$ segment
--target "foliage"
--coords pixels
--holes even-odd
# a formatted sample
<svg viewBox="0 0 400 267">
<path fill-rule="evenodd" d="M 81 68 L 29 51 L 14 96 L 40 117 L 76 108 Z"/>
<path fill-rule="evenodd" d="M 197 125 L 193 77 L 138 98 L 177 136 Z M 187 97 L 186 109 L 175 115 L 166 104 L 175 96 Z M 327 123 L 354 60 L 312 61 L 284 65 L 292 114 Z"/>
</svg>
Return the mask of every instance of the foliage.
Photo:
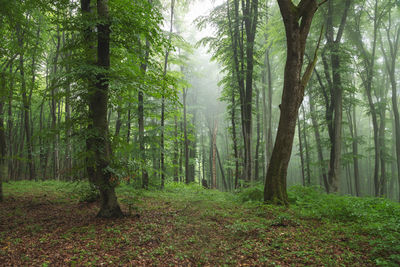
<svg viewBox="0 0 400 267">
<path fill-rule="evenodd" d="M 349 224 L 351 226 L 350 231 L 360 231 L 373 237 L 370 241 L 370 245 L 374 247 L 373 251 L 375 256 L 376 263 L 380 265 L 391 265 L 400 261 L 399 254 L 400 256 L 400 204 L 381 198 L 370 198 L 372 197 L 361 198 L 323 193 L 319 188 L 295 186 L 289 190 L 289 198 L 295 209 L 301 216 L 333 222 Z"/>
<path fill-rule="evenodd" d="M 85 182 L 78 182 L 80 183 L 76 184 L 74 191 L 74 193 L 78 196 L 79 202 L 85 202 L 90 203 L 95 202 L 100 199 L 99 198 L 100 196 L 97 188 L 92 184 Z"/>
<path fill-rule="evenodd" d="M 244 202 L 262 202 L 264 197 L 263 192 L 264 194 L 263 186 L 264 185 L 260 184 L 258 185 L 257 185 L 241 189 L 239 191 L 237 195 L 239 201 Z"/>
</svg>

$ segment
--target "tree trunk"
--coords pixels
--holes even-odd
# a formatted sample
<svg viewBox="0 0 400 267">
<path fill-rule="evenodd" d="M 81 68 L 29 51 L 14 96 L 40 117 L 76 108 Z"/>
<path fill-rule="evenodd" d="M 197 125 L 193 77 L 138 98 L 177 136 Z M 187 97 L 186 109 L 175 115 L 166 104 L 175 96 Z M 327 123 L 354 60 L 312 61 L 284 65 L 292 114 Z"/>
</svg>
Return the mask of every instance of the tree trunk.
<svg viewBox="0 0 400 267">
<path fill-rule="evenodd" d="M 311 161 L 309 153 L 309 149 L 307 140 L 306 121 L 306 116 L 305 112 L 304 105 L 302 105 L 303 121 L 303 132 L 302 130 L 304 143 L 305 157 L 305 164 L 307 176 L 305 182 L 306 186 L 310 186 L 311 184 L 311 174 L 310 161 Z"/>
<path fill-rule="evenodd" d="M 7 113 L 8 141 L 8 157 L 9 155 L 8 164 L 8 176 L 10 180 L 14 175 L 14 170 L 15 170 L 13 162 L 14 151 L 13 145 L 15 138 L 13 134 L 13 120 L 12 105 L 14 85 L 14 82 L 13 67 L 11 63 L 10 66 L 9 73 L 11 78 L 10 81 L 9 91 L 8 98 L 8 109 Z"/>
<path fill-rule="evenodd" d="M 128 104 L 128 108 L 127 125 L 127 130 L 126 141 L 128 145 L 130 143 L 131 125 L 131 103 Z"/>
<path fill-rule="evenodd" d="M 174 117 L 174 124 L 175 122 L 174 129 L 174 134 L 175 138 L 174 143 L 174 153 L 173 158 L 174 178 L 174 182 L 179 182 L 179 168 L 178 164 L 179 158 L 179 150 L 178 131 L 178 120 L 176 114 Z M 176 110 L 177 112 L 177 109 Z M 204 175 L 204 172 L 203 173 Z"/>
<path fill-rule="evenodd" d="M 340 51 L 340 44 L 343 34 L 344 29 L 346 24 L 348 11 L 352 0 L 346 0 L 344 10 L 336 37 L 334 39 L 334 32 L 333 17 L 334 15 L 333 0 L 328 1 L 327 27 L 326 36 L 327 42 L 326 46 L 330 51 L 330 65 L 331 73 L 329 75 L 328 64 L 324 63 L 325 71 L 329 84 L 331 97 L 330 99 L 331 103 L 330 106 L 332 109 L 334 118 L 327 123 L 331 124 L 330 135 L 330 141 L 331 145 L 330 158 L 328 177 L 330 192 L 338 192 L 340 184 L 341 159 L 342 129 L 343 89 L 340 67 L 341 69 L 341 63 L 339 51 Z"/>
<path fill-rule="evenodd" d="M 355 192 L 357 197 L 361 196 L 360 182 L 359 173 L 358 151 L 358 141 L 357 128 L 356 121 L 355 106 L 351 107 L 353 114 L 352 116 L 350 111 L 347 111 L 348 120 L 349 128 L 352 140 L 352 148 L 353 160 L 354 178 Z"/>
<path fill-rule="evenodd" d="M 313 17 L 318 7 L 316 0 L 303 0 L 296 6 L 289 0 L 278 0 L 278 2 L 285 26 L 287 47 L 287 57 L 285 67 L 283 92 L 282 96 L 281 111 L 277 135 L 266 177 L 264 192 L 264 201 L 276 204 L 289 205 L 286 187 L 287 183 L 286 179 L 288 166 L 292 150 L 293 141 L 295 133 L 296 121 L 298 115 L 298 111 L 303 99 L 305 87 L 310 77 L 316 62 L 316 54 L 313 62 L 309 64 L 302 78 L 301 76 L 306 42 Z"/>
<path fill-rule="evenodd" d="M 189 176 L 189 143 L 187 131 L 187 110 L 186 106 L 187 94 L 187 88 L 185 88 L 182 93 L 183 103 L 183 113 L 184 117 L 183 118 L 184 138 L 184 146 L 185 166 L 185 183 L 188 184 L 189 184 L 190 181 Z"/>
<path fill-rule="evenodd" d="M 302 181 L 302 185 L 304 186 L 306 185 L 305 178 L 305 166 L 304 166 L 303 145 L 301 134 L 301 128 L 299 116 L 298 115 L 297 122 L 298 130 L 299 148 L 299 154 L 301 162 L 301 167 Z"/>
<path fill-rule="evenodd" d="M 212 138 L 212 188 L 215 189 L 217 188 L 217 176 L 216 159 L 216 151 L 217 143 L 216 145 L 217 140 L 217 136 L 218 124 L 217 119 L 214 119 L 214 124 Z"/>
<path fill-rule="evenodd" d="M 3 200 L 3 194 L 2 183 L 5 179 L 6 181 L 7 171 L 7 164 L 6 157 L 7 153 L 6 148 L 6 139 L 4 123 L 4 112 L 3 110 L 7 94 L 5 73 L 3 70 L 0 74 L 0 202 L 4 201 Z"/>
<path fill-rule="evenodd" d="M 56 99 L 57 95 L 56 82 L 56 77 L 58 69 L 58 60 L 60 48 L 60 44 L 61 38 L 59 30 L 59 27 L 57 27 L 57 37 L 56 35 L 57 42 L 55 54 L 53 61 L 53 69 L 52 76 L 53 74 L 51 85 L 51 111 L 52 123 L 51 127 L 54 135 L 53 146 L 53 175 L 54 179 L 58 180 L 60 179 L 59 156 L 59 144 L 58 140 L 57 119 L 56 113 L 57 105 Z"/>
<path fill-rule="evenodd" d="M 164 187 L 165 181 L 165 149 L 164 145 L 165 139 L 164 141 L 165 128 L 164 130 L 165 122 L 165 96 L 164 92 L 165 88 L 163 86 L 162 91 L 163 89 L 162 96 L 161 117 L 161 143 L 160 141 L 161 157 L 161 189 L 165 188 Z M 170 19 L 170 21 L 169 41 L 171 40 L 173 28 L 174 10 L 175 0 L 171 0 Z M 167 73 L 168 59 L 171 47 L 167 47 L 166 50 L 164 61 L 164 71 L 163 76 L 165 77 Z"/>
<path fill-rule="evenodd" d="M 111 145 L 109 140 L 107 114 L 108 102 L 109 80 L 108 73 L 110 66 L 110 20 L 108 10 L 108 0 L 97 0 L 97 14 L 100 22 L 97 25 L 97 67 L 103 70 L 94 77 L 89 77 L 88 95 L 89 113 L 89 128 L 88 130 L 90 134 L 87 138 L 86 142 L 88 154 L 87 161 L 87 171 L 91 182 L 96 185 L 100 192 L 100 210 L 97 216 L 110 218 L 113 217 L 120 217 L 123 215 L 117 200 L 115 192 L 115 182 L 111 180 L 111 172 L 106 168 L 109 168 L 111 157 Z M 93 32 L 90 28 L 85 30 L 84 36 L 86 45 L 86 53 L 88 64 L 93 64 L 93 44 L 95 41 L 93 37 Z M 81 0 L 82 14 L 88 17 L 91 11 L 90 0 Z"/>
<path fill-rule="evenodd" d="M 257 87 L 256 88 L 256 132 L 257 133 L 256 140 L 255 159 L 255 163 L 254 180 L 257 181 L 259 180 L 259 165 L 260 157 L 259 153 L 260 141 L 260 108 L 259 101 L 260 103 L 259 91 Z"/>
<path fill-rule="evenodd" d="M 321 139 L 320 135 L 319 126 L 316 116 L 314 104 L 314 100 L 312 96 L 309 96 L 310 110 L 311 119 L 313 126 L 316 144 L 319 164 L 322 174 L 321 184 L 324 184 L 325 189 L 328 194 L 329 190 L 329 186 L 328 182 L 326 169 L 324 161 L 323 154 Z"/>
<path fill-rule="evenodd" d="M 142 188 L 148 189 L 149 183 L 148 173 L 146 169 L 146 159 L 144 135 L 144 97 L 143 90 L 139 87 L 138 98 L 138 117 L 139 139 L 139 157 L 140 161 L 141 171 Z M 149 47 L 150 45 L 148 40 L 146 38 L 146 44 L 145 48 L 146 50 L 142 59 L 141 68 L 142 75 L 146 74 L 149 56 Z"/>
<path fill-rule="evenodd" d="M 397 25 L 395 31 L 392 27 L 392 21 L 391 10 L 389 10 L 389 16 L 388 25 L 385 27 L 387 39 L 389 46 L 389 53 L 387 53 L 383 47 L 383 43 L 381 40 L 381 49 L 383 53 L 386 67 L 388 71 L 391 87 L 392 98 L 391 96 L 392 103 L 392 107 L 394 119 L 394 126 L 396 159 L 397 166 L 398 192 L 398 199 L 400 202 L 400 118 L 398 106 L 397 86 L 396 73 L 396 62 L 398 54 L 399 49 L 400 35 L 400 25 Z M 392 173 L 393 179 L 394 177 L 394 173 Z M 394 33 L 393 36 L 390 34 Z"/>
<path fill-rule="evenodd" d="M 26 82 L 25 77 L 24 54 L 24 44 L 23 33 L 20 25 L 19 24 L 16 26 L 17 38 L 18 36 L 19 56 L 19 69 L 21 77 L 21 92 L 23 105 L 24 123 L 25 134 L 27 143 L 28 157 L 29 175 L 30 175 L 29 179 L 31 180 L 36 178 L 35 171 L 33 155 L 33 151 L 31 131 L 30 124 L 30 105 L 27 94 Z"/>
<path fill-rule="evenodd" d="M 228 186 L 226 181 L 225 174 L 222 163 L 220 157 L 220 155 L 216 144 L 215 147 L 215 148 L 220 169 L 221 174 L 224 187 L 225 191 L 228 191 Z"/>
<path fill-rule="evenodd" d="M 383 109 L 380 112 L 380 117 L 381 117 L 380 121 L 379 132 L 379 147 L 380 151 L 381 171 L 381 176 L 379 184 L 379 196 L 383 197 L 386 193 L 386 158 L 385 131 L 386 131 L 385 127 L 386 115 L 385 117 L 386 111 L 387 110 Z M 383 103 L 387 102 L 385 97 L 383 97 Z"/>
</svg>

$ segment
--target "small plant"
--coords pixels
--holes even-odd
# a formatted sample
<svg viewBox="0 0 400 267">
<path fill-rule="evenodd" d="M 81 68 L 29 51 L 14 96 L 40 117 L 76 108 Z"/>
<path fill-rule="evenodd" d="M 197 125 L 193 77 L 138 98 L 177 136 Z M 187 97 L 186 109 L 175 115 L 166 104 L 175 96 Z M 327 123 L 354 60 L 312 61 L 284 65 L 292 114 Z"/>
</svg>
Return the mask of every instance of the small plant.
<svg viewBox="0 0 400 267">
<path fill-rule="evenodd" d="M 262 202 L 264 197 L 262 185 L 258 185 L 258 186 L 249 187 L 244 189 L 240 192 L 238 194 L 238 199 L 242 202 Z"/>
<path fill-rule="evenodd" d="M 79 201 L 82 202 L 92 203 L 97 201 L 98 200 L 100 196 L 98 191 L 96 187 L 92 184 L 88 183 L 79 183 L 75 191 L 79 197 Z"/>
</svg>

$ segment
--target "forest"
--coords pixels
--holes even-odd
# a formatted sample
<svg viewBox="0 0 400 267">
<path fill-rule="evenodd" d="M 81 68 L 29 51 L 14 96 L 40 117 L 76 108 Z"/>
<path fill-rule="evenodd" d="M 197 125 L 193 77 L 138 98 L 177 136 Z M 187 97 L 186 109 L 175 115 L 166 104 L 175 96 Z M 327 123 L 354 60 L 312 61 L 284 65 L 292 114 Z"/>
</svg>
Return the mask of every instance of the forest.
<svg viewBox="0 0 400 267">
<path fill-rule="evenodd" d="M 0 266 L 388 266 L 400 266 L 400 124 L 398 88 L 400 84 L 400 0 L 48 0 L 0 1 L 0 194 Z"/>
</svg>

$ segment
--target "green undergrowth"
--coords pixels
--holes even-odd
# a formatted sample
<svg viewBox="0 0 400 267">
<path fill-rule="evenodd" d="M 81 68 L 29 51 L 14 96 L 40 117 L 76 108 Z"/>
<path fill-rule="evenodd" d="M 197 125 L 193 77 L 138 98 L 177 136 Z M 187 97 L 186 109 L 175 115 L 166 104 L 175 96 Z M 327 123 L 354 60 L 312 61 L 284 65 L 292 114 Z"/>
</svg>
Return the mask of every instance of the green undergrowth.
<svg viewBox="0 0 400 267">
<path fill-rule="evenodd" d="M 271 265 L 277 262 L 283 265 L 293 265 L 357 266 L 357 262 L 364 265 L 399 266 L 400 262 L 400 204 L 381 198 L 358 198 L 324 193 L 319 188 L 295 186 L 288 190 L 290 208 L 263 204 L 263 188 L 261 184 L 232 193 L 207 190 L 196 184 L 167 183 L 164 190 L 146 190 L 136 189 L 130 185 L 122 184 L 115 189 L 120 202 L 129 213 L 155 216 L 159 221 L 152 224 L 141 225 L 139 220 L 136 228 L 144 230 L 139 237 L 141 244 L 153 244 L 159 238 L 157 234 L 159 230 L 163 223 L 173 224 L 166 231 L 173 229 L 174 233 L 167 234 L 157 248 L 142 257 L 153 257 L 155 262 L 164 254 L 174 254 L 179 261 L 191 258 L 200 263 L 212 263 L 218 265 L 235 265 L 241 263 L 239 256 L 257 259 L 249 264 L 261 265 Z M 71 199 L 78 202 L 92 200 L 96 192 L 86 183 L 47 181 L 38 182 L 28 181 L 4 183 L 4 192 L 6 197 L 31 196 L 37 198 L 45 194 L 52 195 L 59 199 Z M 217 247 L 225 257 L 216 259 L 214 251 Z M 124 242 L 132 237 L 126 236 Z"/>
<path fill-rule="evenodd" d="M 320 188 L 316 187 L 293 186 L 288 191 L 289 201 L 291 205 L 290 209 L 295 213 L 298 218 L 319 220 L 331 224 L 350 236 L 354 233 L 359 233 L 365 235 L 369 242 L 372 248 L 371 252 L 376 264 L 384 266 L 399 266 L 400 262 L 400 204 L 383 198 L 344 196 L 324 193 Z M 261 185 L 244 189 L 238 195 L 239 201 L 261 203 L 263 200 L 263 189 Z"/>
</svg>

